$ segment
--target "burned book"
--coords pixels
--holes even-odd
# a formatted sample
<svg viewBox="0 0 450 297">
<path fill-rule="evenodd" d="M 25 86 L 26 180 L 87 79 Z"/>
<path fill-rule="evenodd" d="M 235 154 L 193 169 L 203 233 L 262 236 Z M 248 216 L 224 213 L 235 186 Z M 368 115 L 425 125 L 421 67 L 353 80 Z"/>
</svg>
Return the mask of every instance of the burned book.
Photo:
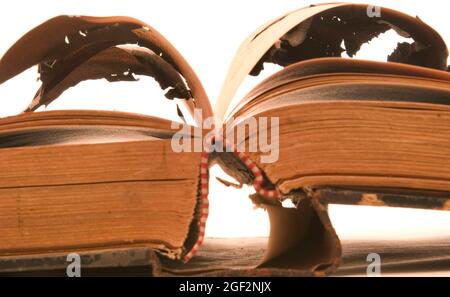
<svg viewBox="0 0 450 297">
<path fill-rule="evenodd" d="M 3 236 L 0 246 L 0 273 L 41 269 L 38 263 L 55 263 L 64 259 L 63 255 L 76 252 L 95 265 L 106 267 L 113 264 L 105 260 L 117 255 L 126 266 L 136 262 L 152 265 L 154 275 L 327 275 L 336 271 L 341 263 L 342 247 L 328 215 L 327 204 L 342 204 L 450 210 L 450 74 L 447 70 L 448 49 L 440 35 L 419 19 L 384 7 L 376 18 L 368 15 L 370 6 L 359 4 L 334 3 L 304 7 L 277 18 L 258 29 L 243 42 L 231 64 L 214 111 L 198 77 L 180 53 L 153 27 L 136 19 L 123 17 L 58 16 L 29 31 L 4 54 L 0 61 L 0 84 L 37 64 L 41 84 L 30 104 L 21 114 L 0 119 L 0 232 Z M 197 261 L 195 255 L 202 247 L 207 221 L 209 168 L 216 163 L 234 179 L 235 183 L 224 181 L 228 186 L 252 185 L 256 191 L 250 198 L 256 206 L 268 211 L 271 229 L 264 255 L 242 257 L 242 261 L 220 261 L 209 245 Z M 169 100 L 175 100 L 180 120 L 177 126 L 188 127 L 181 131 L 167 118 L 115 111 L 93 110 L 65 110 L 41 111 L 40 107 L 49 105 L 67 90 L 86 80 L 135 81 L 138 74 L 153 77 Z M 402 43 L 382 62 L 342 58 L 343 51 L 352 58 L 366 42 L 389 30 L 395 30 L 399 35 L 412 39 L 411 43 Z M 267 63 L 278 64 L 281 69 L 258 84 L 243 98 L 235 98 L 239 87 L 248 75 L 257 76 Z M 272 152 L 246 149 L 255 144 L 256 139 L 266 139 L 268 144 L 278 144 Z M 291 200 L 296 208 L 283 207 L 283 200 Z M 203 119 L 216 119 L 205 127 Z"/>
</svg>

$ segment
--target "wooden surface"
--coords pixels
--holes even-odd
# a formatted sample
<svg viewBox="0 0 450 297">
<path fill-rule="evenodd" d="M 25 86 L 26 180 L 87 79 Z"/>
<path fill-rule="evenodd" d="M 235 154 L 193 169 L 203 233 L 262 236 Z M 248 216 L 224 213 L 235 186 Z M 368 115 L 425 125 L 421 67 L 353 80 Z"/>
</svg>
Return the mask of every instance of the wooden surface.
<svg viewBox="0 0 450 297">
<path fill-rule="evenodd" d="M 150 263 L 155 263 L 152 255 L 147 254 L 141 250 L 133 254 L 132 261 L 124 261 L 124 254 L 117 253 L 108 253 L 108 261 L 92 263 L 81 268 L 82 276 L 150 276 L 154 273 L 161 275 L 195 275 L 200 272 L 207 275 L 256 275 L 251 273 L 253 267 L 258 264 L 264 253 L 267 238 L 207 238 L 203 247 L 194 258 L 187 265 L 177 265 L 163 261 L 164 268 L 158 267 L 151 267 Z M 343 240 L 343 262 L 339 270 L 333 276 L 365 276 L 367 267 L 366 257 L 370 253 L 378 253 L 381 257 L 381 273 L 385 276 L 450 276 L 450 237 L 437 238 L 411 241 L 373 241 Z M 41 271 L 35 266 L 33 271 L 23 272 L 3 272 L 2 275 L 54 275 L 65 276 L 65 259 L 61 258 L 61 262 L 53 269 L 43 266 Z M 284 275 L 282 271 L 272 271 L 273 275 Z"/>
<path fill-rule="evenodd" d="M 412 273 L 423 276 L 434 274 L 450 275 L 450 237 L 409 241 L 405 240 L 399 241 L 374 241 L 342 240 L 343 256 L 341 267 L 334 275 L 344 276 L 349 275 L 365 275 L 368 263 L 366 259 L 368 254 L 373 253 L 379 254 L 381 258 L 381 268 L 382 274 L 396 275 L 400 276 Z M 205 242 L 203 248 L 193 260 L 182 268 L 187 270 L 208 267 L 215 265 L 225 268 L 249 268 L 258 264 L 264 253 L 264 249 L 267 239 L 263 238 L 222 239 L 217 238 L 208 238 Z"/>
</svg>

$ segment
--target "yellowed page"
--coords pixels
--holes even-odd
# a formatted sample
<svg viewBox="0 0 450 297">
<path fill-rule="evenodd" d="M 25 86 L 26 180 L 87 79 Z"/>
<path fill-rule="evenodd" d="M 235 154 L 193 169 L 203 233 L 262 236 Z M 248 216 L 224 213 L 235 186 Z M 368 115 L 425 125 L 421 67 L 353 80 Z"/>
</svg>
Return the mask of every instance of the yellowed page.
<svg viewBox="0 0 450 297">
<path fill-rule="evenodd" d="M 238 88 L 251 70 L 261 58 L 279 38 L 285 34 L 295 26 L 318 13 L 344 5 L 349 5 L 346 3 L 332 3 L 303 8 L 296 10 L 269 22 L 259 28 L 246 39 L 241 45 L 237 52 L 226 77 L 214 110 L 215 115 L 221 120 L 224 120 L 229 106 Z"/>
</svg>

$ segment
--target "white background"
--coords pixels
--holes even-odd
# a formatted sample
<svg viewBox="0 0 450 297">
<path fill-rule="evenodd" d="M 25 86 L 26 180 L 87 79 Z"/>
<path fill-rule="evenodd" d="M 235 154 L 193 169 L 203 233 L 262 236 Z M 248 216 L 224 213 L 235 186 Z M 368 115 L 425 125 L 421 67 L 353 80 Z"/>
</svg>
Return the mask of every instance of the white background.
<svg viewBox="0 0 450 297">
<path fill-rule="evenodd" d="M 0 13 L 0 56 L 4 53 L 13 42 L 30 29 L 51 17 L 62 14 L 102 16 L 124 15 L 140 19 L 158 30 L 181 52 L 197 73 L 204 85 L 213 105 L 222 85 L 226 71 L 241 41 L 260 25 L 290 10 L 320 2 L 316 1 L 273 0 L 221 0 L 213 1 L 199 0 L 185 1 L 181 0 L 137 1 L 100 0 L 92 1 L 51 0 L 29 1 L 16 0 L 3 3 Z M 450 212 L 339 206 L 331 206 L 331 216 L 338 232 L 343 238 L 384 238 L 407 239 L 413 237 L 450 236 Z M 82 108 L 119 110 L 175 117 L 173 105 L 168 104 L 151 78 L 143 78 L 137 83 L 125 83 L 87 82 L 67 92 L 48 109 L 77 109 Z M 269 227 L 266 215 L 262 210 L 254 210 L 247 196 L 252 190 L 248 188 L 238 190 L 226 187 L 215 181 L 214 175 L 224 176 L 218 168 L 213 168 L 211 183 L 211 210 L 207 228 L 207 235 L 216 237 L 267 236 Z M 384 6 L 400 10 L 411 15 L 417 15 L 439 32 L 450 45 L 450 30 L 448 26 L 448 1 L 406 1 L 372 1 L 371 4 Z M 14 115 L 25 108 L 38 88 L 36 69 L 31 69 L 20 76 L 0 86 L 0 116 Z M 401 39 L 395 33 L 389 32 L 364 47 L 357 57 L 383 61 Z M 259 79 L 247 79 L 239 94 L 244 94 Z M 155 105 L 167 107 L 155 111 Z"/>
</svg>

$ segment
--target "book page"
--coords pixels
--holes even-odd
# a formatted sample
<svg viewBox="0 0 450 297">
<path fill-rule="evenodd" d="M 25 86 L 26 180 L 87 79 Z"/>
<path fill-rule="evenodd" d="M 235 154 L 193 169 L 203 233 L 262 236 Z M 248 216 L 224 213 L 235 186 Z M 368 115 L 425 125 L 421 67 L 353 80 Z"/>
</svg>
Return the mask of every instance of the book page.
<svg viewBox="0 0 450 297">
<path fill-rule="evenodd" d="M 347 4 L 345 3 L 334 3 L 315 6 L 296 10 L 269 22 L 258 29 L 243 42 L 238 50 L 226 76 L 225 81 L 216 104 L 214 111 L 215 115 L 221 120 L 224 120 L 231 102 L 238 88 L 246 76 L 261 58 L 279 38 L 285 34 L 295 26 L 318 13 Z"/>
<path fill-rule="evenodd" d="M 171 86 L 172 95 L 167 96 L 188 100 L 191 96 L 195 99 L 197 106 L 201 107 L 206 117 L 212 115 L 212 109 L 205 91 L 194 71 L 173 45 L 158 32 L 150 26 L 138 20 L 127 17 L 98 17 L 61 15 L 45 22 L 31 30 L 20 38 L 0 59 L 0 84 L 14 77 L 34 65 L 38 65 L 42 86 L 32 103 L 26 111 L 32 111 L 43 105 L 47 105 L 56 98 L 66 89 L 88 79 L 108 78 L 117 81 L 121 80 L 128 81 L 136 80 L 132 74 L 145 74 L 158 78 L 162 72 L 169 75 L 161 75 L 165 79 L 158 81 L 164 90 Z M 192 94 L 174 94 L 174 88 L 178 90 L 180 85 L 184 85 L 183 78 Z M 136 70 L 143 67 L 146 62 L 150 66 L 146 74 Z M 182 105 L 193 115 L 193 104 Z M 133 43 L 135 47 L 115 47 Z M 54 87 L 51 94 L 45 94 L 50 87 Z M 28 48 L 35 48 L 31 53 Z M 174 76 L 177 81 L 172 84 Z"/>
</svg>

